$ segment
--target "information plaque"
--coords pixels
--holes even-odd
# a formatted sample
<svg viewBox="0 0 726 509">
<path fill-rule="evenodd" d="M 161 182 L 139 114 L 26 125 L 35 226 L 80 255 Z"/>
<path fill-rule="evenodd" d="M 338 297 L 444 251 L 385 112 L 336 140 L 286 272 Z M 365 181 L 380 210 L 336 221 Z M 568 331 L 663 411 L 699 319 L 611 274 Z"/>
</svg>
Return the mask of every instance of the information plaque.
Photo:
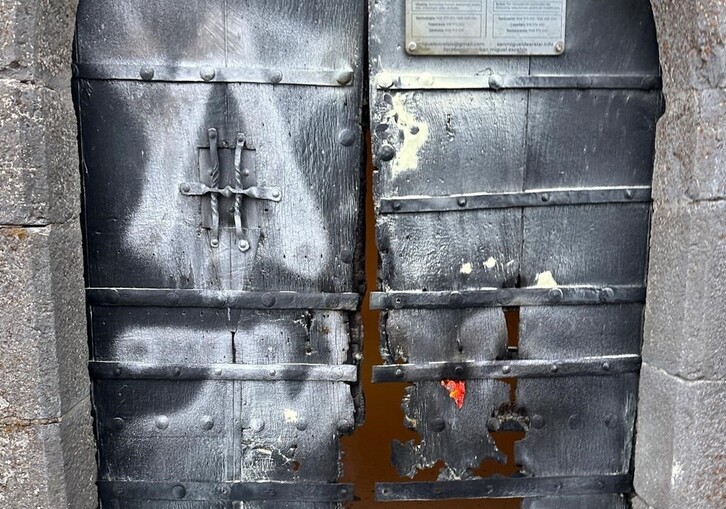
<svg viewBox="0 0 726 509">
<path fill-rule="evenodd" d="M 412 55 L 559 55 L 565 51 L 566 0 L 406 0 L 406 51 Z"/>
</svg>

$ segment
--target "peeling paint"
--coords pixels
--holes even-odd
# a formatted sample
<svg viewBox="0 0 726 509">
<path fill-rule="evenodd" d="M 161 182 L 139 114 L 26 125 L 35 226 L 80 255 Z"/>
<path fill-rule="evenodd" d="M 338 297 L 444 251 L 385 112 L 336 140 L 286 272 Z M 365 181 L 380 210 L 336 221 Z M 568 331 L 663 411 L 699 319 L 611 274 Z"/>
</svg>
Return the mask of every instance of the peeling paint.
<svg viewBox="0 0 726 509">
<path fill-rule="evenodd" d="M 427 123 L 419 120 L 406 108 L 414 95 L 410 93 L 400 93 L 393 96 L 391 109 L 388 113 L 387 122 L 391 125 L 397 125 L 404 134 L 401 145 L 398 149 L 397 155 L 391 162 L 391 172 L 394 177 L 402 172 L 418 169 L 420 150 L 429 138 L 429 127 Z"/>
<path fill-rule="evenodd" d="M 293 422 L 297 421 L 298 417 L 298 413 L 295 411 L 291 409 L 285 409 L 283 413 L 286 422 Z"/>
<path fill-rule="evenodd" d="M 497 260 L 493 257 L 489 257 L 484 263 L 484 266 L 488 269 L 493 269 L 496 265 L 497 264 Z"/>
<path fill-rule="evenodd" d="M 542 288 L 553 288 L 558 286 L 558 284 L 554 278 L 551 271 L 545 271 L 537 274 L 536 278 L 535 287 Z"/>
<path fill-rule="evenodd" d="M 468 275 L 472 273 L 473 269 L 472 263 L 468 262 L 467 263 L 463 263 L 460 270 L 460 273 Z"/>
</svg>

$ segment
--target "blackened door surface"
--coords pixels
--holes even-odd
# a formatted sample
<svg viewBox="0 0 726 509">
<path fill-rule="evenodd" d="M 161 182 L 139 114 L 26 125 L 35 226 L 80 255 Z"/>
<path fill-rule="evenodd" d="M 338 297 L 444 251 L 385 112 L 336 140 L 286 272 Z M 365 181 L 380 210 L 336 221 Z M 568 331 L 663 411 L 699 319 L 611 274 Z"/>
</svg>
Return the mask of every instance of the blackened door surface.
<svg viewBox="0 0 726 509">
<path fill-rule="evenodd" d="M 437 466 L 440 483 L 386 483 L 378 486 L 378 500 L 523 497 L 525 508 L 615 508 L 626 507 L 636 404 L 648 239 L 655 125 L 662 108 L 655 29 L 648 0 L 568 1 L 566 11 L 566 37 L 546 56 L 426 56 L 429 50 L 406 23 L 406 6 L 420 12 L 429 42 L 436 41 L 436 31 L 453 32 L 479 15 L 483 3 L 507 10 L 513 23 L 522 12 L 564 2 L 430 2 L 383 0 L 370 3 L 371 126 L 376 173 L 374 183 L 382 292 L 371 299 L 382 310 L 382 347 L 387 365 L 374 369 L 375 382 L 411 382 L 404 403 L 407 425 L 418 432 L 421 440 L 393 444 L 393 460 L 400 474 L 414 478 L 417 472 Z M 523 434 L 515 449 L 518 477 L 477 480 L 476 472 L 486 461 L 505 461 L 491 434 L 512 432 Z M 519 331 L 508 336 L 506 315 Z"/>
<path fill-rule="evenodd" d="M 101 506 L 123 508 L 288 507 L 335 507 L 352 496 L 350 487 L 334 483 L 339 476 L 339 436 L 352 430 L 356 422 L 359 278 L 359 210 L 361 179 L 361 110 L 364 68 L 361 64 L 365 14 L 364 2 L 311 0 L 87 1 L 79 5 L 75 71 L 76 100 L 81 125 L 89 311 L 91 327 L 93 392 L 99 453 Z"/>
</svg>

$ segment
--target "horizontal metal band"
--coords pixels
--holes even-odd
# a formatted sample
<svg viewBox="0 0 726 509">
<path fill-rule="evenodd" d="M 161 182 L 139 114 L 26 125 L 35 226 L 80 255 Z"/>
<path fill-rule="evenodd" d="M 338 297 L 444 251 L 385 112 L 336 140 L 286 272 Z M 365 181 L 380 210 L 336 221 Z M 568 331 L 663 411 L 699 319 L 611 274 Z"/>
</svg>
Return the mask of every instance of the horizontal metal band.
<svg viewBox="0 0 726 509">
<path fill-rule="evenodd" d="M 465 210 L 492 209 L 570 205 L 651 202 L 651 188 L 647 186 L 636 186 L 634 187 L 612 187 L 569 189 L 549 189 L 520 192 L 463 194 L 447 196 L 410 196 L 390 198 L 380 199 L 380 214 L 405 213 L 439 212 Z"/>
<path fill-rule="evenodd" d="M 493 307 L 539 306 L 560 305 L 586 305 L 636 303 L 645 301 L 646 289 L 642 286 L 611 286 L 605 287 L 583 286 L 562 286 L 554 288 L 496 288 L 455 291 L 424 291 L 376 292 L 371 293 L 370 309 L 395 309 L 416 308 L 425 309 L 448 308 Z"/>
<path fill-rule="evenodd" d="M 378 75 L 376 84 L 379 89 L 404 90 L 421 90 L 425 89 L 440 90 L 456 90 L 475 89 L 490 90 L 513 89 L 594 89 L 657 90 L 662 89 L 662 80 L 661 76 L 641 75 L 539 75 L 523 76 L 492 74 L 468 76 L 436 75 L 425 73 L 412 74 L 389 72 L 383 72 Z"/>
<path fill-rule="evenodd" d="M 518 360 L 459 362 L 431 362 L 423 364 L 398 364 L 373 366 L 373 383 L 392 382 L 410 382 L 452 380 L 527 378 L 582 376 L 607 376 L 640 371 L 641 361 L 640 355 L 620 355 L 558 360 Z"/>
<path fill-rule="evenodd" d="M 310 502 L 345 502 L 353 499 L 354 489 L 352 484 L 303 482 L 297 483 L 268 481 L 252 482 L 162 482 L 138 481 L 98 481 L 98 485 L 101 498 L 111 499 L 209 501 L 217 502 L 258 501 L 272 500 Z"/>
<path fill-rule="evenodd" d="M 376 499 L 381 502 L 394 501 L 418 501 L 452 499 L 488 499 L 511 498 L 527 498 L 551 496 L 570 496 L 595 494 L 628 494 L 632 492 L 632 475 L 604 475 L 600 476 L 536 477 L 497 478 L 457 481 L 384 483 L 376 483 Z"/>
<path fill-rule="evenodd" d="M 357 381 L 357 367 L 353 365 L 291 364 L 252 365 L 236 364 L 187 365 L 169 364 L 154 364 L 123 362 L 91 361 L 89 365 L 90 374 L 95 379 L 180 380 L 224 380 L 247 381 L 318 381 L 351 382 Z"/>
<path fill-rule="evenodd" d="M 194 307 L 250 309 L 304 309 L 356 311 L 359 305 L 360 295 L 353 293 L 315 293 L 293 292 L 257 292 L 210 290 L 170 289 L 100 288 L 89 288 L 85 291 L 89 305 L 106 306 L 151 307 Z"/>
<path fill-rule="evenodd" d="M 339 70 L 321 69 L 288 69 L 284 70 L 274 69 L 223 67 L 218 68 L 207 66 L 129 65 L 78 63 L 73 65 L 73 76 L 79 79 L 92 80 L 122 80 L 159 82 L 240 83 L 274 84 L 291 85 L 303 85 L 335 87 L 352 85 L 354 75 L 353 70 L 347 67 Z"/>
</svg>

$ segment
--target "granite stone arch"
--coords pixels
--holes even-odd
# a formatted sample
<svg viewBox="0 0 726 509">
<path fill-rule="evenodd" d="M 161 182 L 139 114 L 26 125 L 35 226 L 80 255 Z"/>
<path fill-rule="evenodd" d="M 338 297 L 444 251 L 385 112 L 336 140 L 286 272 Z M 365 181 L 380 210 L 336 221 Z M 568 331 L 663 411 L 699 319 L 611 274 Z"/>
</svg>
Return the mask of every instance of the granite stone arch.
<svg viewBox="0 0 726 509">
<path fill-rule="evenodd" d="M 70 67 L 76 0 L 1 0 L 0 9 L 0 227 L 0 506 L 8 508 L 96 508 L 95 449 L 91 428 L 80 224 L 80 199 L 76 121 L 70 93 Z M 658 32 L 667 107 L 658 127 L 654 184 L 654 211 L 635 465 L 636 508 L 718 508 L 726 506 L 726 416 L 726 306 L 726 145 L 726 3 L 722 0 L 652 0 Z"/>
</svg>

